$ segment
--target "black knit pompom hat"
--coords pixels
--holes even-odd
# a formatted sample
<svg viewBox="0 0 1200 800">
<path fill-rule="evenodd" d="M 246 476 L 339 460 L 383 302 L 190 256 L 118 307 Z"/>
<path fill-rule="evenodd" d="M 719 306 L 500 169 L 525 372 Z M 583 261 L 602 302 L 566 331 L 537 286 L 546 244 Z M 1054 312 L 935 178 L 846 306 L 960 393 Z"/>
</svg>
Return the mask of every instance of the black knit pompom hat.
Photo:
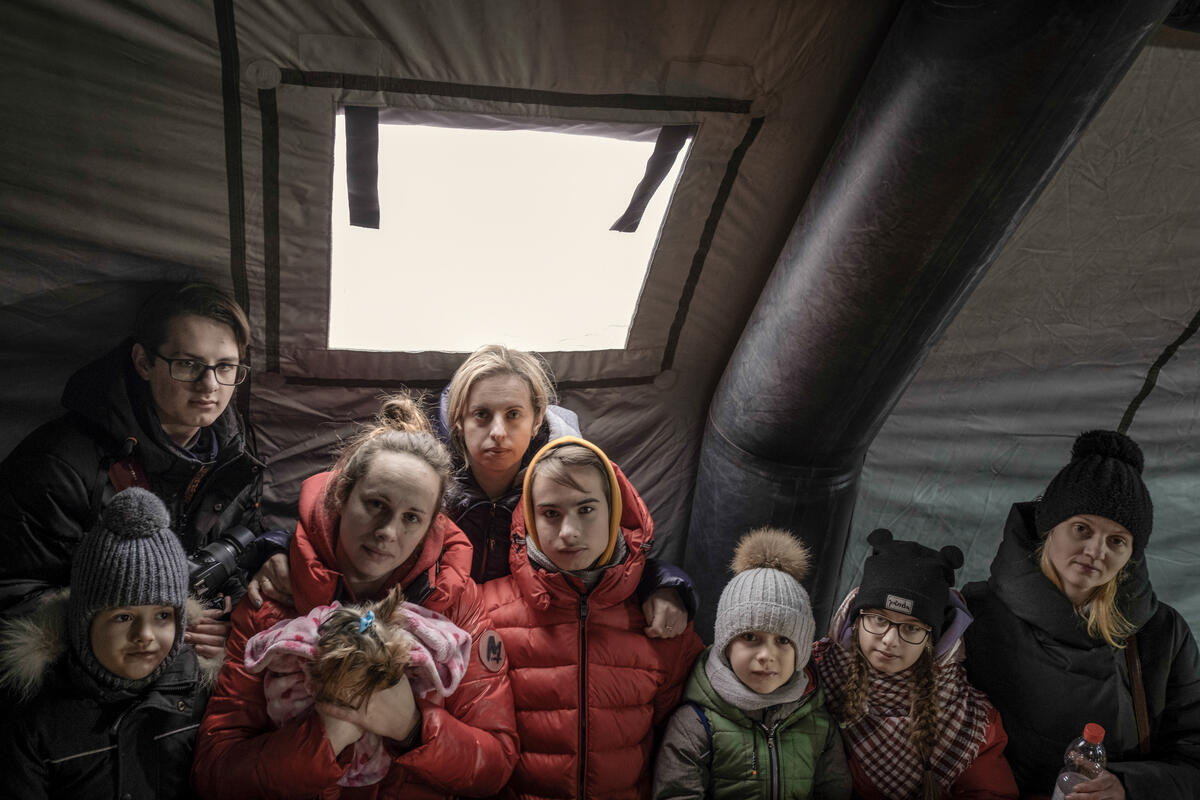
<svg viewBox="0 0 1200 800">
<path fill-rule="evenodd" d="M 1044 535 L 1062 522 L 1075 515 L 1088 514 L 1106 518 L 1123 526 L 1133 536 L 1133 558 L 1141 557 L 1152 530 L 1153 506 L 1149 493 L 1141 477 L 1144 462 L 1141 448 L 1128 436 L 1114 431 L 1092 430 L 1080 434 L 1075 440 L 1070 461 L 1051 481 L 1035 508 L 1035 520 L 1038 533 Z"/>
</svg>

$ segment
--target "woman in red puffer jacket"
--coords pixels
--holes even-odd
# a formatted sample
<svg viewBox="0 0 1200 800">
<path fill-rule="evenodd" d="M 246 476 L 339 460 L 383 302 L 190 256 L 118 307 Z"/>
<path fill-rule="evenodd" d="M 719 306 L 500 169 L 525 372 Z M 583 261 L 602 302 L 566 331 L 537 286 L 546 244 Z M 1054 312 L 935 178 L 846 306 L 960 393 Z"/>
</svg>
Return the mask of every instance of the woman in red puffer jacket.
<svg viewBox="0 0 1200 800">
<path fill-rule="evenodd" d="M 257 609 L 245 601 L 235 609 L 225 664 L 201 725 L 193 771 L 195 786 L 202 797 L 426 798 L 497 793 L 507 780 L 518 756 L 514 717 L 505 653 L 483 608 L 478 586 L 470 579 L 471 545 L 461 531 L 439 512 L 449 472 L 449 456 L 429 430 L 427 421 L 411 398 L 397 397 L 385 402 L 378 425 L 349 444 L 332 471 L 306 479 L 300 495 L 300 520 L 289 554 L 294 609 L 268 599 Z M 399 583 L 407 600 L 442 614 L 473 636 L 470 664 L 457 690 L 442 703 L 415 695 L 407 680 L 377 692 L 356 710 L 318 704 L 311 713 L 277 727 L 268 716 L 262 673 L 251 673 L 243 666 L 246 640 L 282 620 L 303 615 L 320 605 L 377 600 Z M 358 787 L 339 786 L 355 742 L 367 730 L 382 737 L 393 766 L 379 783 Z"/>
</svg>

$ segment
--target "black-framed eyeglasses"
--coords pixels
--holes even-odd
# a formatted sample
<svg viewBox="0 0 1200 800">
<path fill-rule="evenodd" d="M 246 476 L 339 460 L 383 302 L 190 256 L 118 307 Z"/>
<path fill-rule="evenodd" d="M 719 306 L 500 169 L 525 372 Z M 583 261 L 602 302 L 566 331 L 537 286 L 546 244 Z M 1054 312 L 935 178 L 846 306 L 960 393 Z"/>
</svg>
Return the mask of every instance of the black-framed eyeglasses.
<svg viewBox="0 0 1200 800">
<path fill-rule="evenodd" d="M 211 365 L 197 359 L 183 358 L 169 358 L 153 351 L 153 356 L 168 363 L 170 377 L 176 381 L 185 382 L 195 382 L 201 380 L 206 372 L 211 370 L 217 383 L 223 385 L 238 385 L 245 381 L 250 372 L 250 367 L 239 363 L 220 363 Z"/>
<path fill-rule="evenodd" d="M 901 639 L 909 644 L 918 645 L 924 643 L 930 633 L 930 629 L 915 623 L 907 622 L 899 623 L 877 614 L 860 611 L 859 618 L 863 628 L 870 634 L 882 637 L 887 634 L 890 628 L 895 627 Z"/>
</svg>

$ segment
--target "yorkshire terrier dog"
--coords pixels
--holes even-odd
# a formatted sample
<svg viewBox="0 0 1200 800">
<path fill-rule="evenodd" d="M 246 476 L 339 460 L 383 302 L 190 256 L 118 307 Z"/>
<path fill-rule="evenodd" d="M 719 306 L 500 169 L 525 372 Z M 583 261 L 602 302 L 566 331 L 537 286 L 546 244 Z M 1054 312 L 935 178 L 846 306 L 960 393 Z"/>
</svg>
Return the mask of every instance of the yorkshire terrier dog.
<svg viewBox="0 0 1200 800">
<path fill-rule="evenodd" d="M 263 684 L 269 718 L 278 726 L 309 711 L 317 701 L 358 709 L 375 691 L 393 686 L 407 674 L 416 697 L 432 693 L 445 697 L 454 692 L 468 665 L 472 637 L 439 614 L 405 601 L 398 586 L 383 599 L 369 604 L 342 606 L 338 603 L 313 609 L 305 616 L 282 621 L 248 639 L 245 654 L 245 667 L 252 673 L 265 672 Z M 387 774 L 391 762 L 378 736 L 367 731 L 356 744 L 351 765 L 338 783 L 347 787 L 375 784 Z"/>
</svg>

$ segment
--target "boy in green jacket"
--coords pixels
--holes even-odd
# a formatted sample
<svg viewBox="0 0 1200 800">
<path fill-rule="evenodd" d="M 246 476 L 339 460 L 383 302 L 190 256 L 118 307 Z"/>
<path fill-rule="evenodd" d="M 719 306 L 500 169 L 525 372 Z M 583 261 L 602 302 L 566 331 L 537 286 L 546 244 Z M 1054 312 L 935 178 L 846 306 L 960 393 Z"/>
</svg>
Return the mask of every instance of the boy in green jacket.
<svg viewBox="0 0 1200 800">
<path fill-rule="evenodd" d="M 654 793 L 656 798 L 787 798 L 793 800 L 850 798 L 851 780 L 839 731 L 825 707 L 824 696 L 808 663 L 815 625 L 808 596 L 800 582 L 808 571 L 808 550 L 787 531 L 761 528 L 744 536 L 736 550 L 732 566 L 736 574 L 722 592 L 716 616 L 714 645 L 698 658 L 684 693 L 685 702 L 670 718 L 655 766 Z"/>
</svg>

